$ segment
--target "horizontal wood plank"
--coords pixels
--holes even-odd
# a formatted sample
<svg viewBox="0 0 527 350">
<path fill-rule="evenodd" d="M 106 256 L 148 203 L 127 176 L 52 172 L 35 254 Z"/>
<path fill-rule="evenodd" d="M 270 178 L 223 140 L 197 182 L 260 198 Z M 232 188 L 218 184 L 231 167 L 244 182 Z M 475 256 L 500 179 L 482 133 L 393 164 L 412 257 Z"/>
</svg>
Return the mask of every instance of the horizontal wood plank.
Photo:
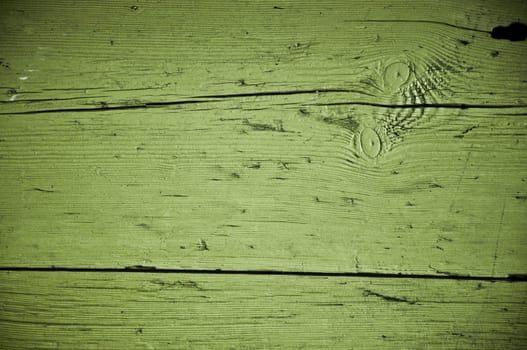
<svg viewBox="0 0 527 350">
<path fill-rule="evenodd" d="M 297 1 L 179 1 L 133 2 L 121 0 L 105 1 L 23 1 L 5 0 L 0 3 L 0 106 L 4 112 L 69 108 L 100 108 L 207 99 L 215 95 L 326 92 L 340 91 L 344 100 L 383 104 L 443 104 L 526 105 L 527 66 L 523 63 L 527 52 L 527 43 L 492 39 L 489 33 L 494 27 L 527 20 L 527 6 L 525 1 L 439 1 L 374 0 L 364 4 L 347 0 L 315 2 Z"/>
<path fill-rule="evenodd" d="M 351 105 L 329 105 L 325 96 L 307 101 L 298 96 L 224 99 L 220 102 L 129 110 L 1 116 L 0 121 L 0 243 L 0 266 L 124 267 L 138 265 L 180 269 L 267 270 L 501 276 L 525 273 L 527 182 L 527 115 L 524 109 L 379 108 Z"/>
<path fill-rule="evenodd" d="M 129 273 L 39 273 L 2 271 L 0 275 L 0 347 L 7 349 L 239 349 L 402 349 L 524 349 L 527 343 L 526 308 L 527 283 L 432 280 L 289 276 L 261 276 Z"/>
</svg>

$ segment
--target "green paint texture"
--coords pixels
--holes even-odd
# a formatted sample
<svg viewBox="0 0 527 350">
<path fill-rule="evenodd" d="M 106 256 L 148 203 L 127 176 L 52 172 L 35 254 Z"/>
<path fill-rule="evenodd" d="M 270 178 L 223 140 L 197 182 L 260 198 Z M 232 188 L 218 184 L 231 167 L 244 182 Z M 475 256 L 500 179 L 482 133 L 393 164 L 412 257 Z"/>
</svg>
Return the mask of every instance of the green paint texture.
<svg viewBox="0 0 527 350">
<path fill-rule="evenodd" d="M 6 1 L 0 2 L 0 348 L 11 349 L 459 349 L 522 349 L 526 347 L 527 157 L 526 33 L 527 3 L 520 1 L 371 1 L 366 4 L 352 0 L 312 1 L 40 1 Z"/>
</svg>

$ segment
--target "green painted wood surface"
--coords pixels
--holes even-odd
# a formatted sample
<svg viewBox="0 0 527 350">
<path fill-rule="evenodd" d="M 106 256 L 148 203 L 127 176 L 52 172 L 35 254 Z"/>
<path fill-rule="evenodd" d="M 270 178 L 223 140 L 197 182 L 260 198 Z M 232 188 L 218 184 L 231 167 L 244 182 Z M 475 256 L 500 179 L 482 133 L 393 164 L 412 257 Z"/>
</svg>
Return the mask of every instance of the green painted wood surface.
<svg viewBox="0 0 527 350">
<path fill-rule="evenodd" d="M 306 106 L 299 97 L 281 98 L 273 97 L 151 109 L 2 116 L 1 121 L 0 166 L 3 170 L 1 212 L 2 266 L 122 267 L 142 264 L 159 268 L 364 272 L 498 276 L 525 273 L 526 246 L 527 142 L 525 109 L 469 109 L 461 111 L 448 109 L 402 110 L 360 106 Z"/>
<path fill-rule="evenodd" d="M 216 1 L 5 1 L 0 1 L 0 270 L 0 349 L 310 348 L 517 349 L 526 348 L 525 282 L 505 282 L 508 275 L 526 275 L 527 153 L 526 43 L 491 39 L 489 32 L 496 26 L 527 21 L 526 1 L 367 1 Z M 300 275 L 220 274 L 217 270 L 290 272 Z M 172 268 L 172 273 L 125 272 L 126 267 Z M 326 277 L 300 276 L 312 272 L 326 273 Z M 175 273 L 184 270 L 204 270 L 195 274 Z"/>
<path fill-rule="evenodd" d="M 2 272 L 0 288 L 0 327 L 3 331 L 0 346 L 6 349 L 296 349 L 375 349 L 382 348 L 405 349 L 523 349 L 527 340 L 526 283 L 362 278 L 288 276 L 198 275 L 190 274 Z M 32 287 L 26 288 L 29 279 Z"/>
<path fill-rule="evenodd" d="M 342 90 L 340 100 L 394 104 L 437 103 L 493 104 L 526 104 L 525 91 L 527 68 L 523 63 L 527 50 L 525 44 L 491 39 L 488 32 L 494 27 L 526 18 L 527 6 L 524 1 L 411 1 L 368 1 L 367 5 L 346 0 L 322 1 L 233 1 L 175 1 L 138 2 L 117 0 L 104 2 L 56 1 L 25 2 L 5 0 L 0 4 L 1 15 L 0 38 L 2 51 L 0 73 L 4 110 L 17 112 L 62 108 L 98 108 L 102 106 L 126 106 L 150 103 L 208 99 L 212 95 L 324 90 Z"/>
</svg>

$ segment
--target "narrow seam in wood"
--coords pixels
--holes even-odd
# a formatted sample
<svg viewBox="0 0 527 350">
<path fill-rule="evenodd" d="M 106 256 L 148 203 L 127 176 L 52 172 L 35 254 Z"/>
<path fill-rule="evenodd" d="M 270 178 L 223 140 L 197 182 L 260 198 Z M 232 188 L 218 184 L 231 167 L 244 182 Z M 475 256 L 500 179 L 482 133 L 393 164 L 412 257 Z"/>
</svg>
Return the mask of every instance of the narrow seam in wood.
<svg viewBox="0 0 527 350">
<path fill-rule="evenodd" d="M 157 268 L 154 266 L 135 265 L 122 268 L 85 268 L 63 267 L 0 267 L 0 271 L 35 272 L 93 272 L 102 273 L 106 272 L 111 273 L 142 273 L 203 274 L 228 275 L 273 275 L 296 276 L 344 277 L 354 277 L 410 279 L 426 279 L 459 280 L 495 281 L 516 282 L 527 282 L 527 274 L 510 274 L 505 277 L 460 275 L 451 273 L 444 273 L 443 275 L 421 274 L 385 273 L 365 272 L 327 272 L 305 271 L 256 270 L 232 270 L 210 269 L 179 269 Z"/>
</svg>

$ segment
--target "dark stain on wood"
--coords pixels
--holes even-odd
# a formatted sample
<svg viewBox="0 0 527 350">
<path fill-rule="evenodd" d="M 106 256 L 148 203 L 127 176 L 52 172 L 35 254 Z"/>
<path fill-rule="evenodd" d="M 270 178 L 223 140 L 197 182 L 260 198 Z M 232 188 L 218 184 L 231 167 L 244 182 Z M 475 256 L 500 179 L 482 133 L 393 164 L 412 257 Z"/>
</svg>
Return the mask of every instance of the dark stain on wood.
<svg viewBox="0 0 527 350">
<path fill-rule="evenodd" d="M 197 245 L 199 251 L 208 251 L 209 249 L 207 243 L 202 239 L 200 239 Z"/>
<path fill-rule="evenodd" d="M 491 37 L 495 39 L 515 41 L 522 41 L 526 40 L 527 36 L 527 26 L 524 24 L 519 22 L 515 22 L 507 26 L 498 26 L 492 29 L 491 33 Z"/>
<path fill-rule="evenodd" d="M 266 124 L 260 123 L 253 123 L 251 122 L 247 119 L 244 120 L 244 125 L 250 126 L 254 131 L 267 131 L 282 132 L 286 132 L 283 127 L 282 122 L 283 121 L 276 121 L 277 125 Z"/>
<path fill-rule="evenodd" d="M 194 281 L 190 280 L 179 280 L 174 282 L 170 282 L 164 281 L 160 279 L 154 279 L 150 281 L 153 284 L 158 285 L 164 288 L 191 288 L 201 290 L 203 289 Z"/>
</svg>

